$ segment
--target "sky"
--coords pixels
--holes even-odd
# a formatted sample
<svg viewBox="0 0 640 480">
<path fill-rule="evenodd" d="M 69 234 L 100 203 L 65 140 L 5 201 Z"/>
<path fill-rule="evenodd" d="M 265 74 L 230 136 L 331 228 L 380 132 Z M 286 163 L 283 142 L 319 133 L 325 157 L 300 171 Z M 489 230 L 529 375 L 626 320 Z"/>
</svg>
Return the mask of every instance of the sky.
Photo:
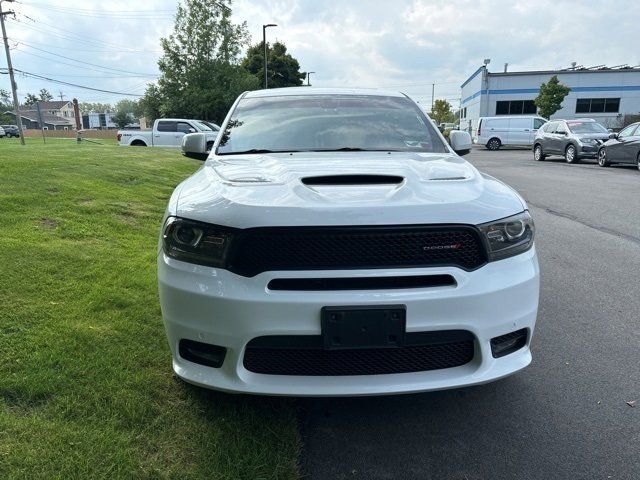
<svg viewBox="0 0 640 480">
<path fill-rule="evenodd" d="M 433 83 L 436 97 L 447 99 L 455 108 L 459 104 L 460 84 L 489 58 L 489 71 L 502 71 L 508 61 L 510 71 L 565 68 L 575 61 L 586 67 L 601 65 L 640 64 L 637 20 L 640 16 L 640 2 L 636 1 L 484 0 L 453 0 L 441 1 L 407 0 L 234 0 L 233 17 L 236 22 L 246 22 L 254 43 L 261 41 L 262 24 L 274 23 L 279 26 L 268 30 L 268 41 L 281 40 L 300 62 L 302 71 L 314 71 L 310 82 L 315 86 L 383 88 L 402 91 L 430 107 Z M 6 22 L 14 69 L 66 82 L 100 89 L 139 95 L 158 74 L 157 61 L 161 54 L 159 39 L 171 33 L 177 0 L 83 0 L 18 0 L 12 3 L 2 2 L 3 9 L 16 10 L 17 17 Z M 138 98 L 114 93 L 101 93 L 22 76 L 18 72 L 19 98 L 46 87 L 55 97 L 90 102 L 113 103 L 122 98 Z M 9 89 L 8 75 L 0 75 L 0 88 Z M 0 50 L 0 69 L 6 67 L 4 52 Z"/>
</svg>

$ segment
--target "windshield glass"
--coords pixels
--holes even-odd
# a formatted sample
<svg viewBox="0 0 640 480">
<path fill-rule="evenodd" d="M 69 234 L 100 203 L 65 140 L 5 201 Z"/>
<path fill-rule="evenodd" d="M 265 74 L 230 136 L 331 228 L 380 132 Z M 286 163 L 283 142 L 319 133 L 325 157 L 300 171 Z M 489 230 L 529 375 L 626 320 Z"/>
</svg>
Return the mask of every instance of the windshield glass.
<svg viewBox="0 0 640 480">
<path fill-rule="evenodd" d="M 600 124 L 596 122 L 567 122 L 568 127 L 572 133 L 583 134 L 593 134 L 608 133 L 608 130 Z"/>
<path fill-rule="evenodd" d="M 208 122 L 196 120 L 192 121 L 202 130 L 200 131 L 217 131 L 218 129 Z"/>
<path fill-rule="evenodd" d="M 362 150 L 377 151 L 407 151 L 444 153 L 448 151 L 427 118 L 413 102 L 405 97 L 342 95 L 300 95 L 241 99 L 225 129 L 216 153 L 226 155 L 250 152 L 334 151 Z"/>
</svg>

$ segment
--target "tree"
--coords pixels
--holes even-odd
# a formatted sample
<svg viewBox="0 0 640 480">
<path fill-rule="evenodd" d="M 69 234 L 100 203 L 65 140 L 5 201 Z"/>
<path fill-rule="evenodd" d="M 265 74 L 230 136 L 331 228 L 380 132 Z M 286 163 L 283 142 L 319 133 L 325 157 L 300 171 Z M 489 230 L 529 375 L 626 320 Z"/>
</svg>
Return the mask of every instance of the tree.
<svg viewBox="0 0 640 480">
<path fill-rule="evenodd" d="M 33 94 L 29 93 L 27 93 L 25 97 L 24 104 L 26 106 L 30 106 L 34 105 L 39 101 L 39 97 Z"/>
<path fill-rule="evenodd" d="M 8 91 L 4 89 L 0 89 L 0 105 L 3 109 L 4 108 L 9 105 L 10 105 L 11 101 L 11 95 Z"/>
<path fill-rule="evenodd" d="M 108 112 L 113 111 L 113 105 L 105 103 L 81 102 L 79 105 L 79 110 L 86 113 L 91 112 Z"/>
<path fill-rule="evenodd" d="M 441 99 L 435 99 L 434 106 L 429 116 L 433 119 L 436 124 L 444 123 L 446 122 L 451 123 L 455 122 L 455 117 L 452 111 L 451 106 L 448 101 Z"/>
<path fill-rule="evenodd" d="M 53 98 L 52 94 L 46 89 L 41 89 L 38 94 L 27 93 L 25 97 L 24 104 L 26 106 L 30 106 L 34 105 L 39 102 L 51 101 Z"/>
<path fill-rule="evenodd" d="M 116 124 L 118 128 L 124 128 L 128 124 L 132 123 L 132 119 L 130 114 L 123 110 L 119 110 L 116 114 L 111 117 L 112 121 Z"/>
<path fill-rule="evenodd" d="M 149 87 L 142 102 L 145 111 L 152 107 L 162 116 L 195 117 L 221 122 L 235 99 L 243 91 L 255 89 L 259 84 L 255 78 L 239 65 L 238 56 L 248 40 L 247 23 L 235 24 L 231 21 L 231 0 L 219 0 L 214 2 L 207 0 L 191 0 L 178 5 L 173 32 L 167 37 L 161 39 L 163 54 L 158 63 L 161 74 L 155 87 Z M 158 96 L 159 102 L 150 97 L 151 93 Z"/>
<path fill-rule="evenodd" d="M 48 90 L 43 88 L 39 92 L 39 100 L 44 102 L 53 100 L 53 96 Z"/>
<path fill-rule="evenodd" d="M 4 124 L 12 123 L 14 120 L 14 116 L 10 115 L 4 113 L 8 111 L 13 111 L 13 105 L 11 102 L 11 94 L 6 90 L 0 88 L 0 122 Z"/>
<path fill-rule="evenodd" d="M 268 66 L 267 70 L 269 87 L 274 88 L 294 86 L 301 86 L 306 77 L 306 73 L 301 73 L 299 62 L 287 52 L 286 46 L 280 42 L 275 42 L 271 47 L 267 42 L 267 52 Z M 241 65 L 249 72 L 256 77 L 261 85 L 264 81 L 264 42 L 252 46 L 248 49 L 246 57 L 242 61 Z"/>
<path fill-rule="evenodd" d="M 141 105 L 140 107 L 139 101 L 132 100 L 128 99 L 122 99 L 115 104 L 115 108 L 117 112 L 123 111 L 135 118 L 138 118 L 143 115 Z"/>
<path fill-rule="evenodd" d="M 161 109 L 163 104 L 163 101 L 160 90 L 155 84 L 148 84 L 145 94 L 138 102 L 143 116 L 146 117 L 147 121 L 152 122 L 161 117 L 162 115 Z"/>
<path fill-rule="evenodd" d="M 561 108 L 563 100 L 569 93 L 571 89 L 558 81 L 557 74 L 551 77 L 548 83 L 542 83 L 540 87 L 540 93 L 534 101 L 539 110 L 539 113 L 542 117 L 549 118 Z"/>
</svg>

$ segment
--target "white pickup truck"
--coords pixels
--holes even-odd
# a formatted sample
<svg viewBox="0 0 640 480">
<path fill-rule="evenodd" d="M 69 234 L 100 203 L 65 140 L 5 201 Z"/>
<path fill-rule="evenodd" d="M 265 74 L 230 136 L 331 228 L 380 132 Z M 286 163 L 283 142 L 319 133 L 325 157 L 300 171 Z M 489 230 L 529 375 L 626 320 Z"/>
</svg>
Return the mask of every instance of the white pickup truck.
<svg viewBox="0 0 640 480">
<path fill-rule="evenodd" d="M 170 147 L 179 148 L 182 142 L 182 138 L 185 134 L 198 132 L 206 134 L 207 147 L 212 146 L 216 138 L 219 131 L 219 126 L 207 121 L 190 119 L 183 119 L 163 118 L 155 121 L 152 130 L 119 130 L 117 134 L 117 140 L 121 146 L 141 146 Z"/>
</svg>

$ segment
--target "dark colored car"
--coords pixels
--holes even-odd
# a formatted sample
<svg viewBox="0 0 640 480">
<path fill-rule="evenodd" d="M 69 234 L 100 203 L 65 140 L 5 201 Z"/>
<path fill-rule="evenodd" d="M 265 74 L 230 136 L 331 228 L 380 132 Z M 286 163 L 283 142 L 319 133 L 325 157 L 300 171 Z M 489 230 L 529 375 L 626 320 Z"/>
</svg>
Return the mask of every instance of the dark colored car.
<svg viewBox="0 0 640 480">
<path fill-rule="evenodd" d="M 534 159 L 540 162 L 550 155 L 563 155 L 568 163 L 575 163 L 584 158 L 597 158 L 600 147 L 610 138 L 611 134 L 604 126 L 592 119 L 577 119 L 573 120 L 552 120 L 539 129 L 534 139 L 533 145 Z"/>
<path fill-rule="evenodd" d="M 615 163 L 626 164 L 635 164 L 640 171 L 640 121 L 627 126 L 600 147 L 598 154 L 598 164 L 604 168 Z"/>
<path fill-rule="evenodd" d="M 18 138 L 20 136 L 19 133 L 18 127 L 14 125 L 1 125 L 4 130 L 7 137 L 14 137 Z"/>
</svg>

